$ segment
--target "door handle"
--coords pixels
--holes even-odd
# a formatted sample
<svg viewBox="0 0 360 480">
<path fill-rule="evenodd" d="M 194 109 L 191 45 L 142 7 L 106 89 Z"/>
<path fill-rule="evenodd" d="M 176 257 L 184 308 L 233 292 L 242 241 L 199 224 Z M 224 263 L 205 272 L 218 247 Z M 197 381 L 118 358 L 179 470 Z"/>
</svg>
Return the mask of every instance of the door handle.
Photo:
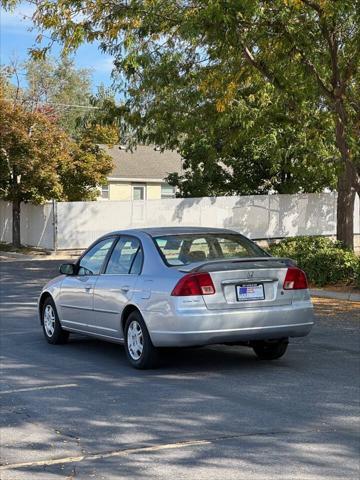
<svg viewBox="0 0 360 480">
<path fill-rule="evenodd" d="M 125 293 L 129 291 L 130 290 L 130 286 L 126 285 L 121 287 L 120 286 L 120 290 Z"/>
<path fill-rule="evenodd" d="M 84 287 L 87 292 L 89 292 L 93 287 L 93 285 L 87 285 Z"/>
</svg>

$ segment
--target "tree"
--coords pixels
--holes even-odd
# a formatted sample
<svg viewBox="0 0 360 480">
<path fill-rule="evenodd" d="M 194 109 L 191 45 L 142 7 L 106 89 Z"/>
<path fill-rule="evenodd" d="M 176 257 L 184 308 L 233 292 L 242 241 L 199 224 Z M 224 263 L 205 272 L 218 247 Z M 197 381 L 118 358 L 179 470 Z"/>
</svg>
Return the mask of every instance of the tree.
<svg viewBox="0 0 360 480">
<path fill-rule="evenodd" d="M 20 214 L 21 202 L 42 203 L 49 199 L 68 200 L 78 200 L 93 199 L 96 195 L 96 186 L 106 182 L 106 175 L 111 171 L 112 165 L 111 158 L 105 154 L 96 146 L 86 143 L 77 144 L 63 131 L 43 113 L 26 110 L 21 106 L 0 98 L 0 197 L 12 202 L 13 208 L 13 244 L 18 247 L 20 243 Z"/>
<path fill-rule="evenodd" d="M 179 187 L 181 194 L 186 196 L 238 194 L 245 195 L 272 192 L 289 193 L 322 191 L 325 187 L 332 188 L 336 187 L 336 171 L 335 152 L 329 141 L 329 126 L 326 118 L 321 111 L 315 113 L 308 108 L 293 108 L 291 114 L 284 114 L 288 106 L 273 94 L 269 97 L 264 88 L 255 95 L 247 93 L 247 100 L 237 95 L 237 102 L 222 111 L 216 109 L 217 99 L 208 97 L 208 102 L 203 106 L 198 98 L 191 110 L 191 117 L 183 119 L 178 114 L 179 141 L 177 146 L 185 160 L 184 167 L 188 167 L 182 175 L 170 175 L 169 182 Z M 144 116 L 153 115 L 155 110 L 170 108 L 159 94 L 156 106 Z M 174 112 L 183 107 L 181 94 L 176 96 L 177 102 L 170 111 Z M 156 130 L 153 134 L 153 142 L 157 136 Z M 172 125 L 172 133 L 176 126 Z"/>
<path fill-rule="evenodd" d="M 99 194 L 97 186 L 107 184 L 107 175 L 112 171 L 113 165 L 112 158 L 108 155 L 97 145 L 86 139 L 76 143 L 72 142 L 67 160 L 59 164 L 58 171 L 63 193 L 59 200 L 70 201 L 75 201 L 96 200 Z"/>
<path fill-rule="evenodd" d="M 75 139 L 79 134 L 79 127 L 85 114 L 92 108 L 90 103 L 91 93 L 91 79 L 90 70 L 76 68 L 73 59 L 66 56 L 56 60 L 50 57 L 42 58 L 31 58 L 22 64 L 18 64 L 13 61 L 8 65 L 3 67 L 2 77 L 6 78 L 12 89 L 8 96 L 12 100 L 22 104 L 26 108 L 34 111 L 45 108 L 52 112 L 57 118 L 57 123 L 70 135 Z M 26 84 L 19 79 L 20 75 L 26 79 Z"/>
<path fill-rule="evenodd" d="M 323 135 L 325 151 L 318 169 L 325 170 L 335 150 L 338 198 L 337 215 L 337 236 L 348 247 L 353 247 L 353 211 L 355 191 L 360 192 L 359 166 L 360 84 L 359 60 L 360 56 L 360 13 L 359 0 L 160 0 L 131 0 L 113 3 L 102 0 L 47 2 L 38 0 L 34 20 L 39 27 L 52 29 L 52 38 L 63 42 L 65 51 L 75 48 L 84 40 L 100 40 L 103 49 L 114 55 L 116 68 L 126 77 L 132 121 L 141 129 L 140 138 L 157 138 L 160 146 L 177 145 L 182 134 L 176 123 L 180 115 L 191 124 L 192 106 L 200 91 L 204 93 L 197 105 L 206 106 L 209 97 L 215 100 L 216 111 L 224 114 L 236 104 L 252 103 L 246 91 L 250 85 L 256 86 L 255 97 L 265 91 L 271 101 L 283 105 L 290 117 L 294 118 L 291 112 L 307 112 L 304 118 L 324 118 L 328 129 Z M 166 116 L 159 118 L 161 102 L 167 96 L 174 105 L 181 98 L 187 99 L 182 109 L 166 110 Z M 283 124 L 274 122 L 274 131 L 278 137 Z M 1 0 L 6 6 L 13 5 L 17 0 Z M 302 136 L 294 133 L 294 141 L 301 141 Z M 198 126 L 196 115 L 193 124 L 194 131 Z M 237 132 L 243 128 L 241 116 Z M 309 171 L 316 171 L 315 163 Z M 330 135 L 331 141 L 325 145 Z M 307 130 L 306 124 L 300 127 Z"/>
<path fill-rule="evenodd" d="M 79 128 L 83 137 L 94 143 L 112 145 L 122 143 L 121 138 L 121 131 L 123 127 L 124 107 L 117 104 L 115 97 L 115 92 L 110 88 L 106 88 L 101 84 L 97 90 L 96 94 L 90 97 L 90 103 L 93 108 L 87 111 L 81 120 Z"/>
</svg>

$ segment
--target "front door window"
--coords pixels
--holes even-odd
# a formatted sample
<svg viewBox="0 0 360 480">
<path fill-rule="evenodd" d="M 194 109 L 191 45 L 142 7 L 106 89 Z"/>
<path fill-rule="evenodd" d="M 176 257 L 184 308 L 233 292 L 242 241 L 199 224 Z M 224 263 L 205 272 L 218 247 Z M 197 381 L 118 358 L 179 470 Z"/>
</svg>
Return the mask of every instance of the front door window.
<svg viewBox="0 0 360 480">
<path fill-rule="evenodd" d="M 82 276 L 85 275 L 98 275 L 100 272 L 105 259 L 114 241 L 114 238 L 108 238 L 99 242 L 90 249 L 81 259 L 79 264 L 79 268 L 78 275 Z"/>
</svg>

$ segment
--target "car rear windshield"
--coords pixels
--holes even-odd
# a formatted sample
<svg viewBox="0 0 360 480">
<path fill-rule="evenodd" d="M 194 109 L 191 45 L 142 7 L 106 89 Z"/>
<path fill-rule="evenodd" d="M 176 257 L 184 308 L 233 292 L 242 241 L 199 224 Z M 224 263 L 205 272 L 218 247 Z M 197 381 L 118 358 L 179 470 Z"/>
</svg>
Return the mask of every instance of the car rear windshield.
<svg viewBox="0 0 360 480">
<path fill-rule="evenodd" d="M 239 234 L 232 234 L 199 233 L 191 234 L 166 235 L 155 237 L 154 240 L 166 264 L 170 266 L 179 266 L 199 262 L 233 259 L 245 257 L 266 257 L 269 255 L 254 243 L 245 237 Z"/>
</svg>

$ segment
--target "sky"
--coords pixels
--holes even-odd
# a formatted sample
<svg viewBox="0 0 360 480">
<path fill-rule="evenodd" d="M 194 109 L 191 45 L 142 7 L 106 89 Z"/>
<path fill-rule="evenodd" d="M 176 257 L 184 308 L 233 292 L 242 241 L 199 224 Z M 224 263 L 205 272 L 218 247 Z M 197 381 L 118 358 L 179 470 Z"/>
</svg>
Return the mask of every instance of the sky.
<svg viewBox="0 0 360 480">
<path fill-rule="evenodd" d="M 20 63 L 28 58 L 28 49 L 34 45 L 36 36 L 38 32 L 35 30 L 29 31 L 33 24 L 31 18 L 33 11 L 33 7 L 26 3 L 20 3 L 14 12 L 6 12 L 1 9 L 0 14 L 0 63 L 3 65 L 9 64 L 10 59 L 15 59 Z M 97 44 L 83 44 L 74 55 L 75 65 L 80 68 L 87 68 L 91 70 L 93 82 L 93 91 L 95 92 L 98 85 L 103 84 L 106 86 L 110 86 L 112 82 L 111 76 L 112 64 L 112 57 L 103 53 L 97 48 Z M 56 58 L 59 54 L 60 50 L 60 46 L 55 46 L 51 52 L 51 56 Z"/>
</svg>

